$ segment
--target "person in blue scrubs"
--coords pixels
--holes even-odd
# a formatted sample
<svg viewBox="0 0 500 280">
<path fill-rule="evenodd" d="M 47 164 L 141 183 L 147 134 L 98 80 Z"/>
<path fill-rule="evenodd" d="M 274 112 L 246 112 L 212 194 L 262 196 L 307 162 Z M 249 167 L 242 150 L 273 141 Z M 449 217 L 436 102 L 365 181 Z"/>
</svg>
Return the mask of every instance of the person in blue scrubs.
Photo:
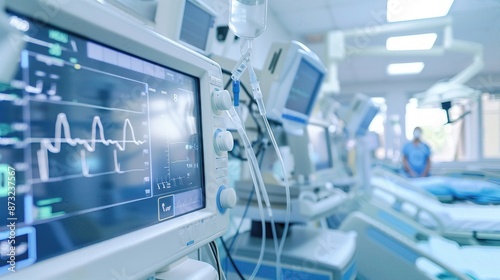
<svg viewBox="0 0 500 280">
<path fill-rule="evenodd" d="M 422 130 L 420 127 L 416 127 L 413 132 L 414 137 L 412 141 L 404 145 L 403 150 L 403 168 L 406 174 L 410 177 L 425 177 L 429 176 L 430 166 L 431 164 L 430 159 L 431 151 L 428 145 L 421 140 Z"/>
</svg>

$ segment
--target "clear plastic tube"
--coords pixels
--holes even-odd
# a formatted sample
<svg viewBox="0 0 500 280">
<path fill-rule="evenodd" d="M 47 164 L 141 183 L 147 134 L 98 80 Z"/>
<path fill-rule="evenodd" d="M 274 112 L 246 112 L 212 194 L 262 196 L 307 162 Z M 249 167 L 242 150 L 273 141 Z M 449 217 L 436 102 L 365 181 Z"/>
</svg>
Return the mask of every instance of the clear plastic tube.
<svg viewBox="0 0 500 280">
<path fill-rule="evenodd" d="M 255 189 L 255 193 L 257 197 L 257 201 L 259 206 L 259 213 L 261 218 L 262 232 L 262 236 L 261 249 L 259 257 L 255 268 L 252 274 L 249 279 L 254 279 L 262 263 L 264 253 L 265 249 L 266 237 L 266 232 L 264 212 L 262 202 L 261 192 L 266 193 L 264 188 L 263 190 L 260 182 L 263 182 L 255 155 L 250 142 L 243 127 L 242 123 L 234 107 L 227 111 L 229 117 L 236 127 L 237 130 L 244 143 L 244 147 L 245 147 L 250 166 L 250 172 L 254 185 Z M 270 216 L 272 217 L 272 212 L 270 212 Z"/>
<path fill-rule="evenodd" d="M 265 194 L 265 196 L 268 196 L 267 191 L 260 172 L 259 165 L 257 165 L 253 163 L 258 161 L 257 160 L 253 151 L 253 149 L 247 149 L 247 158 L 251 158 L 255 158 L 255 162 L 253 159 L 251 161 L 251 166 L 254 170 L 258 184 L 258 188 L 260 189 L 261 193 Z M 278 236 L 277 234 L 276 227 L 270 203 L 266 205 L 268 211 L 268 215 L 271 223 L 271 228 L 276 255 L 278 256 L 279 248 Z M 250 155 L 248 151 L 252 152 L 250 153 Z"/>
<path fill-rule="evenodd" d="M 260 173 L 258 162 L 253 151 L 253 149 L 244 129 L 242 123 L 236 110 L 233 106 L 228 112 L 228 114 L 231 119 L 236 126 L 237 130 L 243 141 L 245 149 L 248 151 L 252 151 L 252 154 L 248 155 L 248 152 L 247 152 L 247 156 L 251 165 L 259 176 L 257 176 L 255 182 L 256 186 L 258 186 L 262 193 L 266 207 L 267 208 L 269 217 L 273 216 L 270 202 L 265 186 L 264 182 Z"/>
<path fill-rule="evenodd" d="M 281 256 L 286 239 L 287 232 L 288 232 L 290 216 L 290 203 L 291 205 L 290 188 L 286 168 L 283 159 L 271 128 L 267 119 L 265 105 L 264 107 L 263 97 L 257 77 L 253 68 L 250 62 L 248 62 L 248 66 L 251 86 L 252 86 L 252 92 L 258 106 L 260 114 L 263 119 L 270 138 L 283 170 L 284 178 L 285 182 L 286 204 L 285 221 L 285 225 L 279 247 L 276 252 L 276 267 L 277 279 L 281 279 Z"/>
<path fill-rule="evenodd" d="M 261 176 L 258 163 L 248 138 L 243 128 L 240 118 L 231 118 L 231 115 L 237 114 L 236 108 L 232 108 L 227 112 L 234 123 L 235 119 L 239 124 L 235 124 L 240 135 L 241 135 L 245 145 L 249 162 L 252 178 L 256 186 L 256 191 L 257 193 L 259 188 L 264 199 L 270 220 L 276 256 L 276 271 L 277 279 L 280 279 L 281 271 L 281 254 L 285 241 L 283 237 L 280 245 L 278 245 L 278 238 L 274 219 L 271 206 L 265 185 Z M 251 63 L 250 59 L 252 48 L 252 40 L 246 40 L 242 42 L 240 51 L 242 56 L 233 70 L 231 77 L 234 81 L 239 81 L 239 80 L 246 69 L 249 69 L 249 72 L 253 95 L 258 105 L 260 114 L 267 120 L 265 116 L 266 114 L 265 107 L 262 98 L 262 93 L 254 70 Z M 287 217 L 285 223 L 285 237 L 288 230 L 290 207 L 289 185 L 286 177 L 287 195 Z M 286 174 L 283 161 L 272 132 L 269 127 L 268 131 L 274 143 L 273 144 L 277 153 L 278 153 L 282 163 L 284 174 Z M 252 176 L 252 169 L 253 168 L 254 173 Z M 251 155 L 248 151 L 252 151 Z M 262 250 L 260 254 L 264 254 Z M 247 48 L 245 52 L 245 47 Z"/>
<path fill-rule="evenodd" d="M 267 117 L 263 116 L 264 121 L 268 132 L 270 136 L 272 143 L 280 162 L 283 171 L 285 183 L 286 202 L 285 221 L 284 231 L 283 232 L 277 253 L 277 263 L 276 267 L 277 271 L 277 279 L 281 279 L 281 255 L 283 250 L 287 235 L 289 227 L 290 215 L 291 210 L 290 207 L 291 202 L 290 187 L 287 174 L 286 168 L 281 154 L 273 133 L 268 122 Z"/>
</svg>

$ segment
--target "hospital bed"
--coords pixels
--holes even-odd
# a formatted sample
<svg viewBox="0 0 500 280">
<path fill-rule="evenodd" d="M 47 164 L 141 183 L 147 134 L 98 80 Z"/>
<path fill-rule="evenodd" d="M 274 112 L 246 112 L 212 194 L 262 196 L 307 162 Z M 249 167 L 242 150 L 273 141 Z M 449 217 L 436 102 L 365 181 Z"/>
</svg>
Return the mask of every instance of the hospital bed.
<svg viewBox="0 0 500 280">
<path fill-rule="evenodd" d="M 390 207 L 401 214 L 401 219 L 409 219 L 417 222 L 445 237 L 456 241 L 463 244 L 500 245 L 500 206 L 496 205 L 478 205 L 470 202 L 448 203 L 444 203 L 430 193 L 418 187 L 414 184 L 409 183 L 407 179 L 382 169 L 377 168 L 373 170 L 371 182 L 372 189 L 370 201 L 371 200 Z M 376 215 L 366 212 L 369 215 L 376 218 Z"/>
<path fill-rule="evenodd" d="M 458 279 L 462 280 L 469 279 L 500 279 L 500 272 L 497 268 L 497 258 L 500 254 L 500 248 L 488 246 L 460 246 L 455 242 L 446 239 L 414 224 L 399 221 L 393 216 L 390 210 L 384 213 L 386 221 L 382 222 L 359 211 L 352 212 L 342 224 L 340 230 L 349 231 L 353 230 L 357 232 L 357 256 L 358 274 L 357 279 L 383 279 L 387 280 L 406 279 L 416 280 L 427 279 Z M 394 230 L 397 226 L 401 230 Z"/>
<path fill-rule="evenodd" d="M 449 177 L 454 177 L 470 179 L 477 179 L 494 183 L 500 184 L 500 169 L 498 170 L 490 169 L 492 170 L 473 170 L 455 169 L 450 168 L 446 169 L 437 169 L 433 170 L 431 174 Z"/>
<path fill-rule="evenodd" d="M 386 178 L 399 184 L 409 189 L 414 189 L 418 191 L 422 190 L 432 194 L 438 198 L 441 202 L 453 203 L 461 201 L 466 201 L 478 204 L 500 204 L 500 174 L 485 171 L 454 169 L 442 169 L 428 177 L 410 178 L 399 175 L 402 174 L 393 168 L 379 167 L 373 168 L 373 173 L 379 177 Z"/>
<path fill-rule="evenodd" d="M 440 201 L 449 203 L 464 202 L 471 202 L 476 204 L 489 205 L 496 205 L 500 204 L 500 185 L 494 181 L 491 177 L 481 177 L 481 180 L 476 177 L 467 177 L 470 176 L 477 176 L 469 173 L 453 173 L 446 176 L 434 176 L 419 178 L 415 178 L 409 179 L 409 182 L 416 187 L 432 194 L 437 197 Z"/>
<path fill-rule="evenodd" d="M 441 175 L 458 174 L 461 176 L 481 177 L 488 176 L 500 178 L 500 160 L 481 160 L 483 161 L 467 162 L 443 162 L 433 163 L 431 170 L 431 174 L 436 175 Z"/>
</svg>

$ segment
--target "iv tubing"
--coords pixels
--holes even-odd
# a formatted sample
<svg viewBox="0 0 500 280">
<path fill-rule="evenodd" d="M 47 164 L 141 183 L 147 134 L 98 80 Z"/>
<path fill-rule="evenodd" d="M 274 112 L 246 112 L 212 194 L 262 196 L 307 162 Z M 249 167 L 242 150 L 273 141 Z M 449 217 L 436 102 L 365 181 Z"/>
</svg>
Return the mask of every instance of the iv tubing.
<svg viewBox="0 0 500 280">
<path fill-rule="evenodd" d="M 266 112 L 259 83 L 254 70 L 250 62 L 248 62 L 248 66 L 250 78 L 250 82 L 252 87 L 252 91 L 257 104 L 259 108 L 259 111 L 264 121 L 267 130 L 276 153 L 279 159 L 283 172 L 285 184 L 286 203 L 285 226 L 277 253 L 277 259 L 276 264 L 277 270 L 277 279 L 281 279 L 280 275 L 281 273 L 281 256 L 286 239 L 287 234 L 289 226 L 290 214 L 291 211 L 290 206 L 291 202 L 290 191 L 290 187 L 286 170 L 285 164 L 274 136 L 266 116 Z"/>
<path fill-rule="evenodd" d="M 244 130 L 240 119 L 233 106 L 227 113 L 229 117 L 235 125 L 240 136 L 243 140 L 249 162 L 251 162 L 250 168 L 250 172 L 254 185 L 255 189 L 255 193 L 257 197 L 257 201 L 259 206 L 259 213 L 261 218 L 262 232 L 262 238 L 260 254 L 255 268 L 252 274 L 249 279 L 254 279 L 262 263 L 264 253 L 265 249 L 266 237 L 266 232 L 264 212 L 262 203 L 262 199 L 260 195 L 259 182 L 257 179 L 255 167 L 257 167 L 257 174 L 260 175 L 257 162 L 250 142 Z"/>
<path fill-rule="evenodd" d="M 272 210 L 266 188 L 260 173 L 259 167 L 249 140 L 244 131 L 243 126 L 240 119 L 238 124 L 236 124 L 238 131 L 242 138 L 245 144 L 245 147 L 249 147 L 251 149 L 246 149 L 249 162 L 252 178 L 254 182 L 260 190 L 264 199 L 270 220 L 276 256 L 276 271 L 277 279 L 280 279 L 281 269 L 281 251 L 285 241 L 282 236 L 281 245 L 278 245 L 278 238 Z M 247 68 L 249 68 L 253 94 L 257 102 L 261 114 L 265 119 L 265 108 L 262 99 L 262 95 L 255 73 L 251 64 L 250 59 L 252 48 L 251 40 L 247 40 L 242 43 L 240 51 L 242 56 L 233 70 L 231 77 L 234 81 L 239 81 L 242 75 Z M 288 229 L 290 204 L 290 199 L 287 200 L 287 216 L 285 224 L 285 238 Z M 277 149 L 277 145 L 271 130 L 267 129 L 273 139 L 276 151 L 279 155 L 279 150 Z M 229 115 L 236 114 L 236 110 L 232 107 L 228 113 Z M 244 51 L 245 42 L 248 50 Z M 285 174 L 284 164 L 282 161 L 282 166 Z M 288 197 L 289 198 L 289 189 L 287 189 Z M 258 87 L 254 87 L 256 83 Z M 252 154 L 248 153 L 252 150 Z"/>
<path fill-rule="evenodd" d="M 283 250 L 287 235 L 289 227 L 290 215 L 291 210 L 290 207 L 291 201 L 290 191 L 290 187 L 286 170 L 282 156 L 280 152 L 274 136 L 272 132 L 267 118 L 264 115 L 263 118 L 265 123 L 275 150 L 280 162 L 283 171 L 285 183 L 286 202 L 285 223 L 284 230 L 280 242 L 277 254 L 277 274 L 277 279 L 280 279 L 281 269 L 281 255 Z"/>
</svg>

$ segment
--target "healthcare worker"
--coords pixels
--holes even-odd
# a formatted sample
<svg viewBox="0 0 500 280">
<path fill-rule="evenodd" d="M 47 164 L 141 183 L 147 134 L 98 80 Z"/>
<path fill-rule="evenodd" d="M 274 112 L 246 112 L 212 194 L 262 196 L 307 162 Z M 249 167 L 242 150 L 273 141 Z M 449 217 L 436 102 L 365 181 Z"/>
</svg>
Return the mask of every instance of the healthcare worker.
<svg viewBox="0 0 500 280">
<path fill-rule="evenodd" d="M 403 168 L 407 176 L 412 177 L 425 177 L 429 176 L 430 166 L 431 165 L 430 160 L 431 151 L 428 145 L 421 140 L 422 133 L 422 129 L 420 127 L 416 127 L 413 132 L 413 140 L 405 144 L 403 148 Z"/>
</svg>

